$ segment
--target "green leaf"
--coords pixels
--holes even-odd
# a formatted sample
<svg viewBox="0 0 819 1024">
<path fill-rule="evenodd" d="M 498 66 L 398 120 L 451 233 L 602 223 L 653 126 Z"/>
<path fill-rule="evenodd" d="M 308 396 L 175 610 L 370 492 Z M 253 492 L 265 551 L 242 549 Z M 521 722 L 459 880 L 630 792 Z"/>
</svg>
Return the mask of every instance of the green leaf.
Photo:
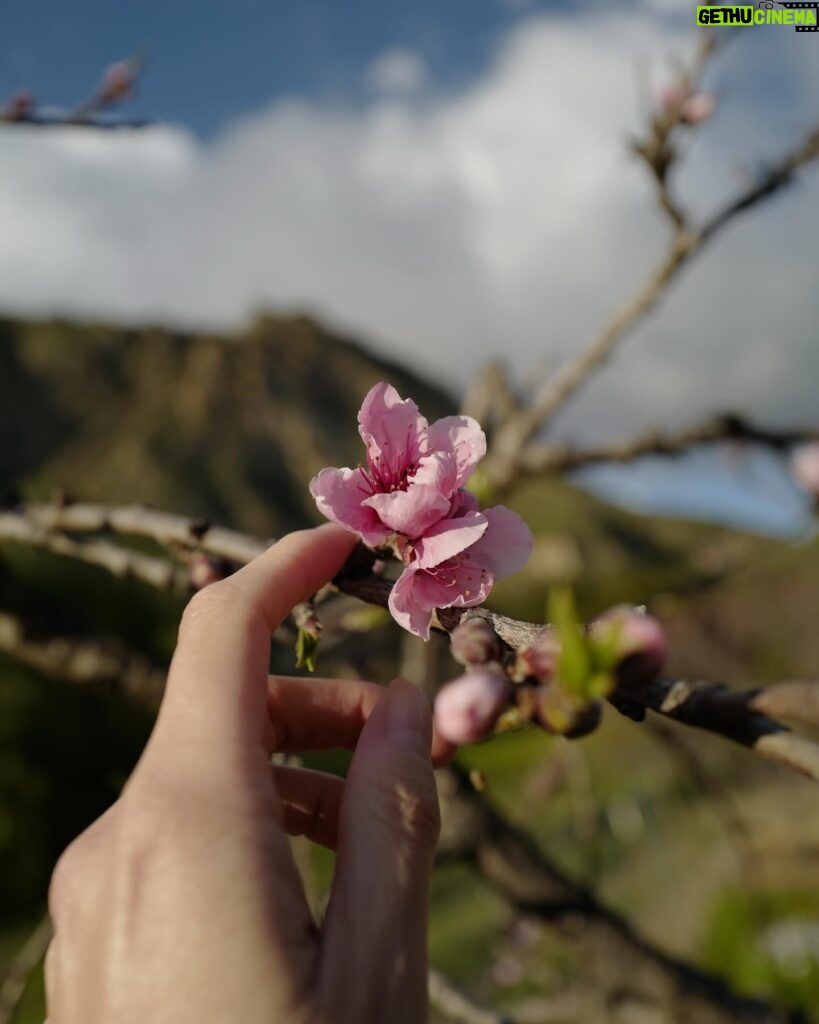
<svg viewBox="0 0 819 1024">
<path fill-rule="evenodd" d="M 558 633 L 561 646 L 559 665 L 559 673 L 560 682 L 568 691 L 585 695 L 585 686 L 591 667 L 588 645 L 582 633 L 576 611 L 573 593 L 569 587 L 560 586 L 551 588 L 549 595 L 549 617 Z"/>
<path fill-rule="evenodd" d="M 319 637 L 312 631 L 299 627 L 296 643 L 296 668 L 305 668 L 311 672 L 315 672 L 317 654 L 319 643 Z"/>
</svg>

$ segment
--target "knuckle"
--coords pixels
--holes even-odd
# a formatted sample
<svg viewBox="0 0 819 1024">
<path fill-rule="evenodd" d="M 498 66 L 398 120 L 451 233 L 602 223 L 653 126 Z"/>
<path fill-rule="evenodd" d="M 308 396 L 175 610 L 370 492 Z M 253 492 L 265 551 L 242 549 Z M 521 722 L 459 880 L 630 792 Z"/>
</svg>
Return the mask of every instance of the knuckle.
<svg viewBox="0 0 819 1024">
<path fill-rule="evenodd" d="M 402 832 L 424 848 L 433 847 L 437 844 L 441 826 L 440 808 L 434 776 L 430 765 L 421 756 L 403 755 L 394 772 L 381 774 L 375 782 L 384 792 L 388 812 L 393 821 L 398 823 Z"/>
<path fill-rule="evenodd" d="M 53 870 L 48 891 L 48 904 L 51 917 L 57 918 L 63 915 L 82 900 L 87 880 L 91 876 L 88 844 L 83 833 L 65 849 L 58 859 Z"/>
<path fill-rule="evenodd" d="M 233 580 L 229 578 L 213 583 L 194 594 L 184 609 L 180 625 L 180 635 L 203 621 L 207 623 L 212 619 L 221 617 L 233 603 L 236 597 L 238 588 Z"/>
</svg>

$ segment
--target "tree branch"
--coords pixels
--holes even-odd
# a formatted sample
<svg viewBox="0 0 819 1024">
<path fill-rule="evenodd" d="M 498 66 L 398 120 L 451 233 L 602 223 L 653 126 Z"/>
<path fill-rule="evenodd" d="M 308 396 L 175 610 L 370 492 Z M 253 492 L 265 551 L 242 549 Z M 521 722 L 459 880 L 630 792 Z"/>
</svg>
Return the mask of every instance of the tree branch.
<svg viewBox="0 0 819 1024">
<path fill-rule="evenodd" d="M 150 539 L 172 550 L 190 552 L 201 550 L 240 565 L 266 550 L 271 543 L 190 518 L 133 506 L 124 508 L 105 505 L 38 505 L 0 514 L 0 541 L 11 540 L 92 562 L 118 575 L 132 575 L 163 589 L 189 580 L 186 571 L 156 558 L 134 554 L 105 541 L 81 542 L 66 536 L 60 530 L 116 532 Z M 648 709 L 684 724 L 713 732 L 743 745 L 762 756 L 791 767 L 819 781 L 819 744 L 797 735 L 766 713 L 760 689 L 737 693 L 718 683 L 660 680 L 643 686 L 619 687 L 610 700 L 620 711 L 639 719 Z M 334 582 L 338 591 L 386 609 L 393 583 L 371 572 L 375 554 L 359 545 Z M 452 608 L 438 610 L 434 627 L 449 633 L 462 619 L 479 617 L 487 621 L 506 645 L 513 651 L 532 644 L 544 626 L 503 616 L 482 607 L 464 609 Z M 147 568 L 139 575 L 133 565 L 141 565 L 140 559 L 148 559 Z"/>
<path fill-rule="evenodd" d="M 541 430 L 609 357 L 616 347 L 655 306 L 682 269 L 735 217 L 773 196 L 792 181 L 797 171 L 819 157 L 819 125 L 810 131 L 802 143 L 774 164 L 754 183 L 729 202 L 698 229 L 677 226 L 666 252 L 648 280 L 633 298 L 617 311 L 590 344 L 558 376 L 555 382 L 541 390 L 527 409 L 511 416 L 496 430 L 491 450 L 482 467 L 498 490 L 506 488 L 513 482 L 527 458 L 526 449 Z"/>
<path fill-rule="evenodd" d="M 533 475 L 546 472 L 562 472 L 604 462 L 627 462 L 650 455 L 677 456 L 697 446 L 733 442 L 746 443 L 783 451 L 801 443 L 819 440 L 819 428 L 793 429 L 778 430 L 759 426 L 739 416 L 725 413 L 675 433 L 652 431 L 633 439 L 597 446 L 578 448 L 554 443 L 530 444 L 522 453 L 519 471 L 522 475 Z"/>
</svg>

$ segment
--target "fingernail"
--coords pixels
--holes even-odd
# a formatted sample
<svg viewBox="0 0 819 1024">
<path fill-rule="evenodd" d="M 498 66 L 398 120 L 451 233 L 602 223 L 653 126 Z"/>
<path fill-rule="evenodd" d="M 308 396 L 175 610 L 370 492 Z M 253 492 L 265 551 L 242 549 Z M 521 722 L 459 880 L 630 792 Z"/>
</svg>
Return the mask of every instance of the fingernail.
<svg viewBox="0 0 819 1024">
<path fill-rule="evenodd" d="M 404 750 L 429 754 L 430 745 L 431 713 L 425 697 L 418 687 L 404 680 L 396 679 L 391 683 L 387 696 L 388 703 L 386 721 L 386 731 L 388 739 L 397 747 Z"/>
</svg>

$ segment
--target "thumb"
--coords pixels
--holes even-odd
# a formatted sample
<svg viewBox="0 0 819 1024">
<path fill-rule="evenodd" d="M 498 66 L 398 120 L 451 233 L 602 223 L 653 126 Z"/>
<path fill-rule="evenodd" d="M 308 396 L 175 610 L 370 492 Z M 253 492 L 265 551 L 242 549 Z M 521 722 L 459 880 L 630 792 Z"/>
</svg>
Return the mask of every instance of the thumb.
<svg viewBox="0 0 819 1024">
<path fill-rule="evenodd" d="M 347 778 L 339 822 L 339 838 L 335 877 L 325 924 L 321 989 L 328 1006 L 351 1021 L 388 1020 L 393 1024 L 426 1020 L 427 957 L 426 952 L 429 889 L 440 824 L 439 808 L 430 755 L 432 727 L 429 705 L 418 687 L 397 679 L 377 704 L 361 734 Z"/>
</svg>

